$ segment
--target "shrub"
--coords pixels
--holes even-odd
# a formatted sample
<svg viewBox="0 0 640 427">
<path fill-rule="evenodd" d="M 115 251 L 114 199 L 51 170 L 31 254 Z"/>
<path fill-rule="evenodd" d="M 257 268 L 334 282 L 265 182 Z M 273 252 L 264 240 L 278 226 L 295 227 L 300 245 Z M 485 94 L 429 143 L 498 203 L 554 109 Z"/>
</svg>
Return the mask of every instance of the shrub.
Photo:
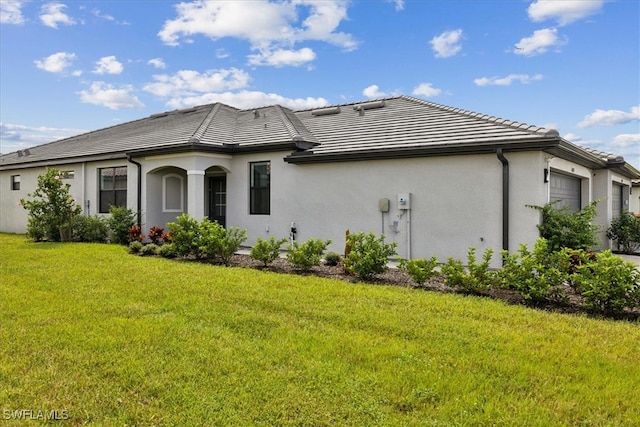
<svg viewBox="0 0 640 427">
<path fill-rule="evenodd" d="M 445 276 L 445 283 L 447 286 L 460 288 L 466 292 L 477 294 L 482 294 L 491 288 L 496 280 L 496 273 L 489 270 L 489 264 L 493 253 L 493 249 L 487 249 L 483 256 L 483 260 L 480 264 L 476 263 L 475 248 L 470 246 L 468 253 L 468 264 L 466 270 L 460 260 L 449 258 L 446 264 L 441 267 L 441 271 Z"/>
<path fill-rule="evenodd" d="M 87 242 L 104 242 L 108 239 L 109 233 L 109 228 L 105 219 L 99 216 L 96 215 L 92 216 L 76 216 L 72 222 L 72 238 L 74 241 Z"/>
<path fill-rule="evenodd" d="M 141 241 L 143 240 L 143 236 L 142 231 L 140 227 L 136 225 L 132 226 L 128 229 L 128 236 L 129 242 L 137 241 Z"/>
<path fill-rule="evenodd" d="M 263 263 L 264 267 L 276 260 L 279 257 L 281 246 L 287 242 L 286 238 L 276 240 L 272 235 L 269 240 L 264 240 L 260 237 L 257 238 L 256 242 L 251 249 L 250 257 Z"/>
<path fill-rule="evenodd" d="M 139 241 L 134 241 L 129 244 L 129 250 L 128 248 L 129 253 L 134 254 L 138 254 L 143 249 L 144 245 Z"/>
<path fill-rule="evenodd" d="M 331 242 L 331 240 L 325 240 L 310 238 L 301 244 L 296 241 L 294 241 L 288 245 L 287 259 L 292 265 L 294 269 L 308 271 L 314 266 L 320 265 L 322 256 L 327 247 Z"/>
<path fill-rule="evenodd" d="M 148 234 L 148 238 L 149 238 L 151 242 L 157 245 L 161 245 L 163 242 L 163 235 L 165 235 L 164 230 L 162 227 L 154 226 L 152 227 L 151 227 Z"/>
<path fill-rule="evenodd" d="M 545 238 L 548 242 L 549 250 L 553 252 L 561 250 L 562 248 L 581 249 L 586 249 L 598 243 L 596 235 L 599 226 L 591 224 L 597 214 L 596 209 L 597 201 L 594 202 L 580 210 L 573 212 L 566 206 L 560 209 L 553 208 L 556 202 L 548 203 L 543 206 L 528 206 L 540 211 L 542 215 L 542 219 L 541 223 L 538 227 L 541 237 Z"/>
<path fill-rule="evenodd" d="M 140 249 L 140 254 L 143 256 L 152 256 L 157 255 L 159 247 L 159 246 L 153 243 L 149 243 L 149 244 L 143 246 L 141 250 Z"/>
<path fill-rule="evenodd" d="M 175 222 L 168 223 L 168 227 L 172 235 L 171 240 L 175 248 L 177 256 L 182 257 L 193 256 L 197 258 L 201 258 L 201 236 L 200 225 L 196 219 L 185 213 L 177 217 Z"/>
<path fill-rule="evenodd" d="M 439 273 L 435 269 L 438 263 L 436 257 L 432 256 L 429 260 L 423 258 L 417 259 L 402 260 L 399 265 L 399 268 L 406 271 L 415 283 L 422 284 Z"/>
<path fill-rule="evenodd" d="M 351 249 L 344 259 L 344 264 L 347 271 L 354 274 L 363 279 L 370 279 L 375 275 L 385 272 L 388 268 L 388 258 L 397 254 L 396 249 L 397 243 L 384 243 L 384 236 L 377 237 L 372 233 L 367 233 L 361 232 L 356 234 L 350 233 L 347 238 L 349 244 Z"/>
<path fill-rule="evenodd" d="M 38 177 L 36 190 L 28 195 L 32 200 L 21 199 L 20 203 L 28 212 L 27 235 L 35 241 L 49 240 L 58 241 L 71 239 L 71 227 L 74 220 L 82 211 L 81 207 L 75 203 L 69 192 L 70 187 L 69 183 L 63 183 L 58 168 L 47 169 L 44 174 Z"/>
<path fill-rule="evenodd" d="M 125 207 L 121 207 L 111 206 L 109 210 L 110 215 L 107 221 L 107 223 L 111 231 L 111 242 L 125 245 L 130 243 L 129 236 L 129 230 L 135 223 L 137 216 L 132 210 Z"/>
<path fill-rule="evenodd" d="M 159 247 L 158 254 L 159 255 L 164 258 L 175 258 L 177 257 L 177 253 L 173 244 L 169 243 L 166 243 Z"/>
<path fill-rule="evenodd" d="M 511 255 L 507 251 L 503 251 L 503 268 L 497 272 L 498 279 L 503 287 L 516 290 L 526 301 L 539 302 L 550 300 L 563 300 L 562 285 L 568 280 L 570 263 L 568 257 L 562 252 L 549 252 L 546 239 L 539 237 L 534 246 L 533 252 L 529 251 L 526 244 L 522 244 L 517 252 Z"/>
<path fill-rule="evenodd" d="M 611 224 L 606 233 L 607 238 L 617 241 L 618 244 L 622 251 L 628 254 L 632 254 L 640 249 L 640 218 L 627 210 L 624 210 L 620 216 L 612 220 Z"/>
<path fill-rule="evenodd" d="M 324 259 L 324 264 L 330 266 L 336 266 L 340 263 L 341 259 L 341 257 L 338 253 L 334 252 L 329 252 L 325 254 Z"/>
<path fill-rule="evenodd" d="M 584 305 L 591 310 L 607 314 L 620 313 L 625 307 L 632 308 L 638 305 L 638 297 L 640 293 L 640 272 L 636 269 L 634 264 L 614 255 L 608 250 L 597 254 L 595 261 L 587 262 L 577 266 L 576 273 L 572 278 L 574 287 L 578 290 L 584 299 Z"/>
<path fill-rule="evenodd" d="M 232 257 L 239 249 L 242 244 L 247 238 L 247 230 L 236 227 L 230 227 L 226 229 L 223 228 L 224 232 L 217 245 L 216 256 L 224 265 L 228 265 Z"/>
</svg>

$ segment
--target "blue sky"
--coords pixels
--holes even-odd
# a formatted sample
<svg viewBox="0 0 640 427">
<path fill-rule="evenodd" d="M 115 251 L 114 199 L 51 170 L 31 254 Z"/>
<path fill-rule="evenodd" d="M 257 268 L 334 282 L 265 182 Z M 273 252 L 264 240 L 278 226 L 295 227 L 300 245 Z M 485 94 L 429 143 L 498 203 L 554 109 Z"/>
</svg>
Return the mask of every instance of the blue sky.
<svg viewBox="0 0 640 427">
<path fill-rule="evenodd" d="M 275 104 L 301 109 L 403 94 L 454 107 L 558 130 L 563 137 L 583 146 L 624 156 L 627 161 L 640 169 L 640 3 L 636 0 L 459 0 L 331 1 L 327 0 L 245 1 L 34 1 L 0 0 L 0 151 L 4 153 L 147 116 L 159 112 L 220 101 L 242 109 Z"/>
</svg>

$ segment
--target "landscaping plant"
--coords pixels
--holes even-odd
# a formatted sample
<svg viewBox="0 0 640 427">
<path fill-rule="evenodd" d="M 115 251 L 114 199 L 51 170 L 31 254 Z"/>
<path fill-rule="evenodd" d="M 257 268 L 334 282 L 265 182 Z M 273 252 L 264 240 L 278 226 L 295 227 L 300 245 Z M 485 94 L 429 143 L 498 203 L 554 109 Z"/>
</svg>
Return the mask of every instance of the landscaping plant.
<svg viewBox="0 0 640 427">
<path fill-rule="evenodd" d="M 612 220 L 611 224 L 606 233 L 608 239 L 615 240 L 623 252 L 627 254 L 632 254 L 640 250 L 640 218 L 627 210 L 624 210 L 620 216 Z"/>
<path fill-rule="evenodd" d="M 288 252 L 286 256 L 287 260 L 291 263 L 294 269 L 306 271 L 310 270 L 312 267 L 320 265 L 323 253 L 331 242 L 331 240 L 326 240 L 310 238 L 301 244 L 297 241 L 288 244 Z"/>
<path fill-rule="evenodd" d="M 640 294 L 640 273 L 634 264 L 612 254 L 610 250 L 595 254 L 595 261 L 587 262 L 577 266 L 576 272 L 572 277 L 573 286 L 578 290 L 584 299 L 584 305 L 594 311 L 605 314 L 614 314 L 622 312 L 626 308 L 633 308 L 638 306 Z"/>
<path fill-rule="evenodd" d="M 136 224 L 135 223 L 137 215 L 130 209 L 125 207 L 111 206 L 109 210 L 110 215 L 107 220 L 107 223 L 111 231 L 111 242 L 119 244 L 126 245 L 130 243 L 129 236 L 129 229 Z"/>
<path fill-rule="evenodd" d="M 97 215 L 91 216 L 87 216 L 77 215 L 72 221 L 71 227 L 72 239 L 73 241 L 84 242 L 96 242 L 101 243 L 107 241 L 109 234 L 109 228 L 105 219 Z"/>
<path fill-rule="evenodd" d="M 465 268 L 460 260 L 449 258 L 446 264 L 441 267 L 441 271 L 445 276 L 445 284 L 450 287 L 459 288 L 466 292 L 477 294 L 482 294 L 489 290 L 496 282 L 496 273 L 489 270 L 490 261 L 493 254 L 493 250 L 489 248 L 483 253 L 483 260 L 480 264 L 476 262 L 475 247 L 470 247 L 468 251 L 467 267 Z"/>
<path fill-rule="evenodd" d="M 252 247 L 250 253 L 250 257 L 254 259 L 262 262 L 264 267 L 267 266 L 278 258 L 280 254 L 281 247 L 287 242 L 287 238 L 277 239 L 272 236 L 267 240 L 265 240 L 260 237 L 257 238 L 256 243 Z"/>
<path fill-rule="evenodd" d="M 598 239 L 596 235 L 598 230 L 598 226 L 592 223 L 597 214 L 596 207 L 598 201 L 594 201 L 589 205 L 573 213 L 570 208 L 565 206 L 557 210 L 554 206 L 556 202 L 547 203 L 543 206 L 528 206 L 540 211 L 542 215 L 541 224 L 537 225 L 541 236 L 547 240 L 550 251 L 558 251 L 563 248 L 580 249 L 586 249 L 598 244 Z"/>
<path fill-rule="evenodd" d="M 374 233 L 361 233 L 350 233 L 347 237 L 347 244 L 351 249 L 344 259 L 344 265 L 346 270 L 362 279 L 366 280 L 370 279 L 375 275 L 387 271 L 389 258 L 397 254 L 396 250 L 397 242 L 387 243 L 384 242 L 384 236 L 376 237 Z"/>
<path fill-rule="evenodd" d="M 503 267 L 497 273 L 499 281 L 504 288 L 514 289 L 527 301 L 538 303 L 549 300 L 563 300 L 562 285 L 569 279 L 569 260 L 566 254 L 562 252 L 549 252 L 547 240 L 543 238 L 538 238 L 531 253 L 526 244 L 522 244 L 517 252 L 510 255 L 507 251 L 503 251 Z"/>
<path fill-rule="evenodd" d="M 429 259 L 419 258 L 417 259 L 401 260 L 398 266 L 401 269 L 406 271 L 415 283 L 422 284 L 439 273 L 434 269 L 438 266 L 437 257 L 433 256 Z"/>
<path fill-rule="evenodd" d="M 49 240 L 53 241 L 70 240 L 72 233 L 72 224 L 74 219 L 79 216 L 82 210 L 69 193 L 70 184 L 63 183 L 60 170 L 51 168 L 38 177 L 36 190 L 28 195 L 32 200 L 21 199 L 20 203 L 28 212 L 27 235 L 35 241 Z"/>
</svg>

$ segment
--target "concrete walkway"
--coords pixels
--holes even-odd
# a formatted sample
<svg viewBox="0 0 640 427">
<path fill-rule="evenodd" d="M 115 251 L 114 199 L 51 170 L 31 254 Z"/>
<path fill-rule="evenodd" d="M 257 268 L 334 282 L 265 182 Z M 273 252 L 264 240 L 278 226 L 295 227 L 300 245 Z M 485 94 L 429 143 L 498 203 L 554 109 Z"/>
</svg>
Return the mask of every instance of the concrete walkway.
<svg viewBox="0 0 640 427">
<path fill-rule="evenodd" d="M 615 254 L 622 258 L 635 264 L 640 271 L 640 255 L 633 255 L 619 254 Z"/>
</svg>

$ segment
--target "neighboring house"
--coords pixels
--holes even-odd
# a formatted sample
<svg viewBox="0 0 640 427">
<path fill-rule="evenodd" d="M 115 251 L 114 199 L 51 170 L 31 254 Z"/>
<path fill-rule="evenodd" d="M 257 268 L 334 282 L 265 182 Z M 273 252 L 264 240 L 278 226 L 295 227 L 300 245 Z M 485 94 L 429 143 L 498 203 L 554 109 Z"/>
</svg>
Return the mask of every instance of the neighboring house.
<svg viewBox="0 0 640 427">
<path fill-rule="evenodd" d="M 605 227 L 628 205 L 632 180 L 640 178 L 640 172 L 622 159 L 585 149 L 559 137 L 559 132 L 403 96 L 295 112 L 279 105 L 242 111 L 219 103 L 160 114 L 0 156 L 0 231 L 20 233 L 26 230 L 27 213 L 18 202 L 35 189 L 37 177 L 49 166 L 62 170 L 85 214 L 106 214 L 111 204 L 126 206 L 142 213 L 142 227 L 165 226 L 184 211 L 199 219 L 206 216 L 227 226 L 247 228 L 250 246 L 258 237 L 287 237 L 295 227 L 295 238 L 302 241 L 312 237 L 334 240 L 330 250 L 343 252 L 345 230 L 384 233 L 388 241 L 396 241 L 400 257 L 466 258 L 467 248 L 516 250 L 521 243 L 532 244 L 538 236 L 539 212 L 526 205 L 543 205 L 552 200 L 577 209 L 599 199 L 597 222 Z M 603 248 L 611 244 L 603 239 Z"/>
</svg>

